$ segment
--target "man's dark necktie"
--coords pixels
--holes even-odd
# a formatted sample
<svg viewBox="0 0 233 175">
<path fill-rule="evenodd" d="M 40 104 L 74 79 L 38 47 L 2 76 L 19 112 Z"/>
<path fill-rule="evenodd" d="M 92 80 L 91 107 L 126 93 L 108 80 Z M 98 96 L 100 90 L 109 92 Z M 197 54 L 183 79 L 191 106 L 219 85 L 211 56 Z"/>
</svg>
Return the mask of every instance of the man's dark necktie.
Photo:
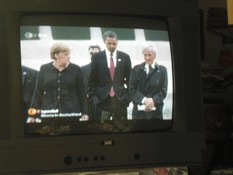
<svg viewBox="0 0 233 175">
<path fill-rule="evenodd" d="M 151 65 L 149 65 L 148 68 L 149 69 L 147 75 L 147 79 L 151 73 L 152 73 L 153 69 Z"/>
<path fill-rule="evenodd" d="M 153 69 L 151 65 L 149 65 L 149 70 L 148 74 L 150 75 L 152 73 Z"/>
<path fill-rule="evenodd" d="M 114 77 L 115 69 L 114 62 L 112 57 L 112 53 L 111 52 L 110 61 L 110 73 L 112 81 L 113 81 Z M 113 88 L 112 86 L 109 94 L 112 98 L 115 94 L 115 93 Z"/>
</svg>

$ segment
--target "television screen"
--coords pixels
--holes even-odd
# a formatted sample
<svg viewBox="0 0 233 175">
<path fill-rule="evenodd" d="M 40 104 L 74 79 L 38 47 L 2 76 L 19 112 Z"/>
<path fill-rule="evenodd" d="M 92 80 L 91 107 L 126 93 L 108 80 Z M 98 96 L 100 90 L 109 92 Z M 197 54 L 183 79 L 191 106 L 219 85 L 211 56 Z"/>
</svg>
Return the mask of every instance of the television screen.
<svg viewBox="0 0 233 175">
<path fill-rule="evenodd" d="M 126 18 L 120 23 L 114 24 L 108 23 L 106 24 L 97 22 L 89 18 L 89 22 L 79 22 L 80 16 L 77 16 L 76 21 L 74 16 L 53 17 L 51 21 L 47 18 L 43 22 L 43 16 L 33 16 L 32 21 L 30 16 L 22 19 L 20 29 L 20 39 L 23 94 L 25 133 L 30 134 L 49 135 L 72 134 L 113 133 L 128 132 L 144 132 L 168 129 L 171 127 L 173 116 L 173 100 L 174 96 L 173 79 L 173 61 L 171 43 L 169 33 L 169 27 L 166 20 L 156 19 L 130 18 L 131 22 Z M 98 109 L 100 104 L 94 102 L 96 98 L 99 94 L 91 96 L 89 92 L 93 83 L 99 83 L 98 88 L 103 87 L 100 80 L 104 74 L 110 74 L 108 70 L 102 75 L 100 70 L 95 68 L 95 61 L 100 57 L 106 59 L 106 54 L 110 49 L 102 36 L 108 32 L 112 32 L 117 35 L 116 60 L 115 72 L 119 70 L 120 74 L 124 75 L 124 82 L 120 82 L 119 78 L 115 81 L 128 95 L 128 100 L 124 110 L 125 118 L 115 120 L 116 116 L 110 114 L 106 111 L 100 113 Z M 145 50 L 149 48 L 149 53 L 154 53 L 154 67 L 155 71 L 151 74 L 147 72 L 145 63 L 148 62 L 148 54 Z M 153 98 L 155 103 L 149 111 L 146 111 L 144 103 L 136 101 L 139 93 L 142 97 Z M 58 52 L 66 53 L 70 63 L 60 70 L 57 66 L 59 57 Z M 123 53 L 129 57 L 128 62 L 125 62 L 123 54 L 119 56 L 119 52 Z M 116 100 L 121 99 L 120 93 L 116 94 Z M 87 118 L 83 118 L 84 112 L 86 108 Z M 56 51 L 65 47 L 66 50 Z M 140 71 L 136 74 L 138 67 L 140 67 Z M 118 69 L 122 64 L 124 68 Z M 145 117 L 151 113 L 151 117 Z M 104 56 L 99 54 L 104 52 Z M 137 109 L 136 115 L 135 108 Z"/>
</svg>

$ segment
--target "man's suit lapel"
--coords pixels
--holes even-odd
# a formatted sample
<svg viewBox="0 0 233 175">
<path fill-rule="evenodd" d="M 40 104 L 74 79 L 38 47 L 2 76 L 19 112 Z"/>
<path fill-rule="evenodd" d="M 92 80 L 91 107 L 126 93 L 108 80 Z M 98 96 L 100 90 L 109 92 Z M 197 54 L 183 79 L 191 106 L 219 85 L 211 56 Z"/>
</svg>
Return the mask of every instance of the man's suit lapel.
<svg viewBox="0 0 233 175">
<path fill-rule="evenodd" d="M 27 74 L 27 72 L 25 71 L 23 71 L 22 76 L 22 84 L 23 86 L 26 80 Z"/>
<path fill-rule="evenodd" d="M 147 78 L 146 67 L 145 69 L 145 64 L 142 64 L 141 69 L 140 67 L 140 72 L 139 77 L 140 75 L 140 80 L 141 84 L 144 84 L 145 86 L 145 82 Z"/>
<path fill-rule="evenodd" d="M 121 63 L 122 59 L 118 51 L 116 51 L 116 61 L 115 65 L 116 63 L 115 68 L 115 72 L 114 79 L 118 73 L 118 71 L 122 70 L 121 69 L 121 65 L 122 67 Z"/>
</svg>

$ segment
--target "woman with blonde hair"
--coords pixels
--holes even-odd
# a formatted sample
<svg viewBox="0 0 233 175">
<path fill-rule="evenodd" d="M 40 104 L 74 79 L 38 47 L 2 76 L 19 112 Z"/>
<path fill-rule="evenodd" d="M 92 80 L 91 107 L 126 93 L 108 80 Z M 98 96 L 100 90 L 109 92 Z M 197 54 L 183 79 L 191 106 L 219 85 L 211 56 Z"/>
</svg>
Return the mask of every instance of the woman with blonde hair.
<svg viewBox="0 0 233 175">
<path fill-rule="evenodd" d="M 70 62 L 70 54 L 71 50 L 67 44 L 61 43 L 55 43 L 50 50 L 50 55 L 52 62 L 42 65 L 39 72 L 35 89 L 31 105 L 31 109 L 35 109 L 41 113 L 37 119 L 33 115 L 32 110 L 30 116 L 27 121 L 29 123 L 38 122 L 42 122 L 47 119 L 51 119 L 61 117 L 75 117 L 77 116 L 79 120 L 88 120 L 86 98 L 84 88 L 83 77 L 81 72 L 81 68 L 77 65 Z"/>
</svg>

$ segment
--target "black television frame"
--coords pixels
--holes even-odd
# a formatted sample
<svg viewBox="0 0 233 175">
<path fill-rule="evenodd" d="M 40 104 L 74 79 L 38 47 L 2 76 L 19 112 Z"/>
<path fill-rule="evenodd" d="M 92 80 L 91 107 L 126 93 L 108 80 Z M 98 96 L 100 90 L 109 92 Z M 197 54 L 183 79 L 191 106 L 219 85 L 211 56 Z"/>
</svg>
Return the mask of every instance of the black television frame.
<svg viewBox="0 0 233 175">
<path fill-rule="evenodd" d="M 102 0 L 92 5 L 92 0 L 81 0 L 77 1 L 67 0 L 49 0 L 45 1 L 29 0 L 31 1 L 23 0 L 19 2 L 16 0 L 1 0 L 0 15 L 0 50 L 3 56 L 1 60 L 3 67 L 1 70 L 1 99 L 0 146 L 0 153 L 1 157 L 0 166 L 0 174 L 36 174 L 54 172 L 88 171 L 93 170 L 97 171 L 110 169 L 124 169 L 145 167 L 191 165 L 200 164 L 202 160 L 201 151 L 204 147 L 204 141 L 200 73 L 199 60 L 200 62 L 199 35 L 198 1 L 182 0 L 168 0 L 164 1 L 154 0 L 149 0 L 145 2 L 129 0 L 110 1 L 106 2 Z M 116 16 L 119 20 L 126 17 L 133 18 L 134 16 L 146 18 L 166 18 L 169 24 L 172 43 L 172 48 L 174 60 L 174 74 L 175 78 L 174 87 L 175 92 L 174 99 L 174 111 L 173 128 L 168 131 L 140 133 L 109 134 L 93 135 L 74 135 L 54 137 L 26 137 L 24 131 L 24 119 L 19 117 L 22 113 L 21 101 L 22 97 L 21 88 L 21 70 L 19 36 L 20 25 L 22 16 L 45 15 L 66 15 L 83 14 L 94 16 L 97 15 L 107 16 L 111 15 Z"/>
</svg>

